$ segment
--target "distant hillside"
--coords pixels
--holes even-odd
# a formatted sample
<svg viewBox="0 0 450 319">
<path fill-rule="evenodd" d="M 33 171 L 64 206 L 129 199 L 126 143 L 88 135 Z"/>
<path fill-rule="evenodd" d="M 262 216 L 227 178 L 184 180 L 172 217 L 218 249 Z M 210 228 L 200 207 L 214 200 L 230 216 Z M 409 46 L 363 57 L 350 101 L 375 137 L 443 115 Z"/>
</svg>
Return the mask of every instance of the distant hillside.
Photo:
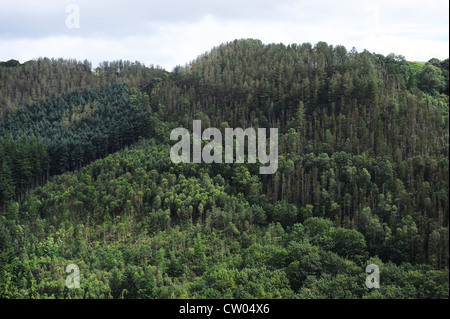
<svg viewBox="0 0 450 319">
<path fill-rule="evenodd" d="M 10 60 L 6 62 L 0 62 L 0 119 L 8 111 L 13 113 L 31 103 L 42 101 L 53 96 L 78 90 L 100 88 L 116 83 L 126 82 L 131 87 L 142 89 L 155 78 L 164 78 L 168 73 L 159 68 L 146 67 L 138 62 L 122 61 L 103 62 L 93 72 L 91 63 L 86 60 L 82 62 L 74 60 L 40 58 L 20 64 L 18 60 Z"/>
</svg>

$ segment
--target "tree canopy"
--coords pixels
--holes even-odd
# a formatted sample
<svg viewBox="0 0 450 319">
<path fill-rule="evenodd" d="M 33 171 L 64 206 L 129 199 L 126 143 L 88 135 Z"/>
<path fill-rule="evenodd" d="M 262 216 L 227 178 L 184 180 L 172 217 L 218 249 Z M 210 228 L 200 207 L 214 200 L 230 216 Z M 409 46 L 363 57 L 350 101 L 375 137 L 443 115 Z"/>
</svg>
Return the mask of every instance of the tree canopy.
<svg viewBox="0 0 450 319">
<path fill-rule="evenodd" d="M 14 59 L 0 64 L 0 298 L 324 298 L 448 298 L 449 233 L 448 162 L 448 61 L 413 62 L 392 53 L 388 56 L 326 44 L 265 44 L 252 38 L 223 43 L 171 72 L 126 61 L 103 62 L 94 70 L 88 61 L 39 58 L 22 64 Z M 192 120 L 201 120 L 204 127 L 229 128 L 279 128 L 278 170 L 272 175 L 260 175 L 258 163 L 171 163 L 170 158 L 170 131 L 177 127 L 192 128 Z M 65 266 L 76 263 L 80 271 L 80 289 L 67 289 Z M 382 282 L 379 289 L 366 288 L 366 265 L 377 264 Z"/>
</svg>

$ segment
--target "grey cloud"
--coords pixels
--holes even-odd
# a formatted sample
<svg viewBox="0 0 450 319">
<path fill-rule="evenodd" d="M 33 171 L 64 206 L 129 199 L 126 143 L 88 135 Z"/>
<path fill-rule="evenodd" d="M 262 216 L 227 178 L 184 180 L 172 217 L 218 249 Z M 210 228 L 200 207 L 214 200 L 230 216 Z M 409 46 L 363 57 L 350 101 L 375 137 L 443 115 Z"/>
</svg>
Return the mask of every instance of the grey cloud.
<svg viewBox="0 0 450 319">
<path fill-rule="evenodd" d="M 356 0 L 337 1 L 333 0 L 180 0 L 156 1 L 116 0 L 15 0 L 2 3 L 0 10 L 0 60 L 19 57 L 23 60 L 43 55 L 61 55 L 68 57 L 87 58 L 93 62 L 122 58 L 150 63 L 169 65 L 187 62 L 215 45 L 243 37 L 257 37 L 263 41 L 293 43 L 326 41 L 331 44 L 341 44 L 350 48 L 354 46 L 359 50 L 367 48 L 381 53 L 388 49 L 393 50 L 396 44 L 403 39 L 403 45 L 397 53 L 406 55 L 406 45 L 413 56 L 433 45 L 437 52 L 442 51 L 440 43 L 448 43 L 448 3 L 431 0 L 424 6 L 422 0 L 382 0 L 363 2 Z M 68 29 L 65 24 L 67 16 L 66 7 L 71 3 L 78 5 L 80 10 L 80 29 Z M 421 44 L 404 40 L 410 38 L 419 39 Z M 430 39 L 437 39 L 439 43 L 425 42 Z M 388 43 L 389 38 L 397 39 Z"/>
<path fill-rule="evenodd" d="M 176 23 L 193 22 L 198 21 L 207 15 L 212 15 L 222 20 L 245 19 L 278 19 L 283 18 L 276 9 L 280 2 L 266 0 L 258 1 L 239 1 L 235 0 L 219 1 L 196 0 L 190 1 L 173 0 L 165 1 L 140 1 L 136 0 L 120 1 L 107 1 L 103 0 L 97 1 L 76 0 L 56 1 L 11 1 L 0 13 L 0 38 L 39 38 L 66 35 L 105 37 L 119 37 L 133 35 L 151 35 L 161 26 Z M 65 9 L 71 3 L 78 5 L 80 12 L 80 29 L 68 29 L 65 24 L 68 14 Z M 285 1 L 286 5 L 292 1 Z"/>
<path fill-rule="evenodd" d="M 405 2 L 400 5 L 387 0 L 364 2 L 353 0 L 342 1 L 326 0 L 305 1 L 295 0 L 170 0 L 163 1 L 116 0 L 17 0 L 2 4 L 0 15 L 0 38 L 43 38 L 53 36 L 71 36 L 113 38 L 131 36 L 151 36 L 158 32 L 159 28 L 169 25 L 198 22 L 209 14 L 220 21 L 244 20 L 249 21 L 279 21 L 321 25 L 337 20 L 354 25 L 363 26 L 371 13 L 368 7 L 380 7 L 379 13 L 380 23 L 423 21 L 432 23 L 437 20 L 448 24 L 448 14 L 438 16 L 435 8 L 428 5 L 418 11 L 417 5 L 406 5 L 410 2 Z M 74 3 L 80 7 L 80 29 L 68 29 L 64 23 L 68 15 L 65 10 L 67 5 Z"/>
</svg>

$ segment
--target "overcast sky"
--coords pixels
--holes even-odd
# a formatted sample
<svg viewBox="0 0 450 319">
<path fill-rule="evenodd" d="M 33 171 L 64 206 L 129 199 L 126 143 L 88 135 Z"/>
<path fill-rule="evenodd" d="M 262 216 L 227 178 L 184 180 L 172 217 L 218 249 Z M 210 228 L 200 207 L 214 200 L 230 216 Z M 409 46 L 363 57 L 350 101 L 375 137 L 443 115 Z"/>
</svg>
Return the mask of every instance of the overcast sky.
<svg viewBox="0 0 450 319">
<path fill-rule="evenodd" d="M 335 0 L 225 0 L 191 0 L 187 1 L 175 0 L 156 1 L 118 0 L 0 0 L 0 61 L 15 59 L 22 62 L 40 57 L 89 59 L 95 68 L 100 62 L 121 59 L 141 62 L 147 65 L 159 65 L 170 71 L 177 65 L 183 65 L 222 43 L 243 38 L 255 38 L 267 43 L 282 43 L 287 44 L 308 42 L 312 44 L 323 41 L 333 45 L 344 45 L 349 51 L 354 46 L 359 53 L 365 49 L 385 55 L 395 53 L 414 61 L 427 61 L 433 57 L 444 59 L 449 57 L 449 0 L 381 0 L 377 1 Z"/>
</svg>

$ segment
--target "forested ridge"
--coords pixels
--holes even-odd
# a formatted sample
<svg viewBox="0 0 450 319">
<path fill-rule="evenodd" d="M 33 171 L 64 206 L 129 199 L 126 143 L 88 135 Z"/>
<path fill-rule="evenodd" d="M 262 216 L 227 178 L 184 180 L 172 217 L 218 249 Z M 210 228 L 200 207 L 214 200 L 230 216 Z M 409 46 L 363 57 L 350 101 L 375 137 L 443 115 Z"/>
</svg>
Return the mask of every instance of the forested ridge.
<svg viewBox="0 0 450 319">
<path fill-rule="evenodd" d="M 126 61 L 104 62 L 94 71 L 88 61 L 39 59 L 21 64 L 14 60 L 0 63 L 0 297 L 5 298 L 400 298 L 448 298 L 449 235 L 448 130 L 449 60 L 432 59 L 426 63 L 407 61 L 401 56 L 352 51 L 325 43 L 309 44 L 264 44 L 258 40 L 235 40 L 211 49 L 188 64 L 177 67 L 171 72 Z M 202 120 L 202 128 L 279 128 L 279 167 L 274 175 L 258 175 L 258 164 L 175 164 L 170 161 L 170 131 L 178 126 L 192 130 L 192 120 Z M 81 289 L 67 289 L 65 267 L 72 263 L 79 265 Z M 380 289 L 370 289 L 365 286 L 367 264 L 376 264 L 380 269 Z"/>
</svg>

